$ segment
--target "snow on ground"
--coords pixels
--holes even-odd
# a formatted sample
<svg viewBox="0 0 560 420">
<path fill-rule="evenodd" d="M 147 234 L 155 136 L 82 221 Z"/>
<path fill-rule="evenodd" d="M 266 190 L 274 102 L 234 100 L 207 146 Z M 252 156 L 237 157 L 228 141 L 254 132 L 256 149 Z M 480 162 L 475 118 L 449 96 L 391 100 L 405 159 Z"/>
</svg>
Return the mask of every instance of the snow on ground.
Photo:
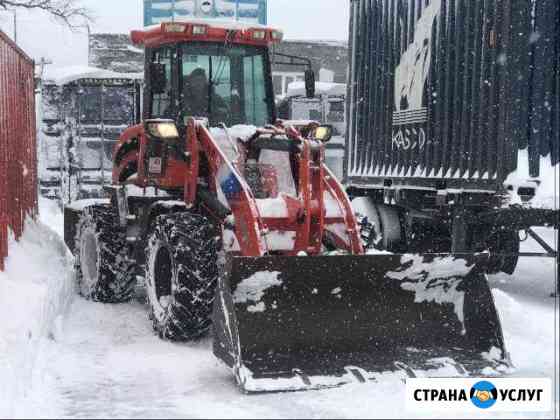
<svg viewBox="0 0 560 420">
<path fill-rule="evenodd" d="M 51 406 L 43 405 L 41 401 L 49 396 L 52 389 L 46 385 L 46 379 L 43 375 L 44 369 L 44 350 L 58 335 L 58 329 L 62 322 L 62 313 L 73 295 L 72 280 L 70 274 L 71 257 L 60 237 L 62 217 L 60 211 L 47 204 L 43 220 L 55 228 L 56 232 L 41 222 L 27 221 L 24 235 L 17 244 L 11 237 L 9 245 L 10 254 L 6 261 L 6 271 L 0 274 L 0 354 L 0 417 L 50 415 L 55 415 L 57 411 L 51 411 Z"/>
<path fill-rule="evenodd" d="M 43 339 L 39 361 L 27 374 L 36 393 L 42 391 L 43 400 L 32 405 L 18 406 L 16 410 L 0 398 L 0 418 L 7 414 L 66 417 L 145 417 L 174 418 L 183 417 L 236 418 L 414 418 L 416 414 L 404 411 L 404 384 L 392 378 L 380 376 L 377 383 L 351 385 L 330 390 L 275 394 L 245 395 L 238 390 L 228 370 L 212 356 L 211 339 L 189 344 L 175 344 L 161 341 L 153 334 L 142 297 L 126 305 L 106 305 L 89 302 L 75 296 L 65 319 L 51 339 Z M 554 377 L 555 336 L 555 327 L 558 323 L 557 301 L 549 296 L 554 287 L 554 261 L 545 259 L 523 259 L 515 276 L 493 276 L 490 280 L 502 322 L 507 345 L 517 369 L 513 376 Z M 7 273 L 0 278 L 0 308 L 9 303 L 1 303 L 7 277 L 12 281 L 16 271 L 36 273 L 20 287 L 28 292 L 24 301 L 32 301 L 34 280 L 41 285 L 45 278 L 64 280 L 68 266 L 61 254 L 53 250 L 60 242 L 51 238 L 51 250 L 25 238 L 13 251 Z M 43 216 L 60 233 L 62 219 L 56 208 L 42 201 Z M 552 418 L 555 414 L 551 413 L 503 413 L 503 417 Z M 22 386 L 30 382 L 20 378 L 24 373 L 15 368 L 10 379 Z M 28 233 L 28 239 L 48 231 L 43 227 L 38 227 Z M 20 248 L 39 256 L 30 261 L 25 260 Z M 478 413 L 454 413 L 453 417 L 472 417 Z M 540 229 L 548 239 L 553 239 L 554 231 Z M 524 250 L 537 248 L 529 239 L 523 246 Z M 434 416 L 449 418 L 452 414 L 443 412 Z M 14 398 L 15 404 L 23 404 L 22 398 Z M 488 413 L 481 412 L 478 418 L 488 418 Z M 20 314 L 22 309 L 14 308 L 13 313 Z M 36 307 L 27 312 L 37 313 Z M 20 341 L 26 341 L 24 332 Z M 23 296 L 16 301 L 23 302 Z"/>
</svg>

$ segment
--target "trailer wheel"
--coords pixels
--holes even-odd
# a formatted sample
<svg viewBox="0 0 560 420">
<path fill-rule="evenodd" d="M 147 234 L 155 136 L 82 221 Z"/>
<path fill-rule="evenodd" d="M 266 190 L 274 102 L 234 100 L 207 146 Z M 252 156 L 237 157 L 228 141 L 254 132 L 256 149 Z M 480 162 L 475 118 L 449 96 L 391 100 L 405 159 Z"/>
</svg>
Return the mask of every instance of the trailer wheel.
<svg viewBox="0 0 560 420">
<path fill-rule="evenodd" d="M 504 256 L 491 256 L 487 271 L 490 274 L 496 274 L 502 272 L 511 275 L 514 273 L 518 263 L 520 247 L 520 239 L 517 231 L 506 231 L 495 232 L 487 241 L 487 247 L 491 254 L 504 254 Z"/>
<path fill-rule="evenodd" d="M 118 303 L 127 301 L 132 298 L 136 281 L 134 261 L 128 258 L 126 238 L 126 232 L 115 223 L 116 215 L 114 211 L 110 206 L 97 205 L 85 208 L 77 224 L 75 244 L 75 271 L 80 294 L 86 298 L 94 301 L 106 303 Z"/>
<path fill-rule="evenodd" d="M 205 217 L 190 213 L 177 213 L 175 214 L 158 216 L 153 223 L 148 238 L 146 252 L 146 286 L 154 329 L 161 338 L 177 341 L 188 341 L 201 337 L 210 329 L 213 303 L 218 276 L 217 258 L 218 242 L 214 228 Z"/>
<path fill-rule="evenodd" d="M 368 197 L 358 197 L 352 201 L 352 207 L 357 216 L 360 226 L 362 240 L 366 249 L 378 249 L 393 252 L 401 251 L 405 242 L 399 212 L 394 206 L 389 206 L 381 204 L 376 204 Z"/>
</svg>

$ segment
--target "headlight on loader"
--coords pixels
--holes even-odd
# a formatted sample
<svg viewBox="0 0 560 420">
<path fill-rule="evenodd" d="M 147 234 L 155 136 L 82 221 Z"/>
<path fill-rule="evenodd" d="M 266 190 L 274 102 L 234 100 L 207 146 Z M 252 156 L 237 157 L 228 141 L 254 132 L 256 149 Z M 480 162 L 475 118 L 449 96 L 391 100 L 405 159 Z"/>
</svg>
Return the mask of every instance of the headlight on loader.
<svg viewBox="0 0 560 420">
<path fill-rule="evenodd" d="M 147 123 L 147 130 L 150 135 L 157 138 L 164 139 L 175 139 L 179 137 L 179 134 L 176 126 L 174 122 L 153 121 Z"/>
<path fill-rule="evenodd" d="M 333 133 L 333 127 L 329 125 L 322 125 L 317 127 L 314 131 L 313 136 L 314 139 L 322 142 L 325 143 L 329 142 L 331 140 Z"/>
</svg>

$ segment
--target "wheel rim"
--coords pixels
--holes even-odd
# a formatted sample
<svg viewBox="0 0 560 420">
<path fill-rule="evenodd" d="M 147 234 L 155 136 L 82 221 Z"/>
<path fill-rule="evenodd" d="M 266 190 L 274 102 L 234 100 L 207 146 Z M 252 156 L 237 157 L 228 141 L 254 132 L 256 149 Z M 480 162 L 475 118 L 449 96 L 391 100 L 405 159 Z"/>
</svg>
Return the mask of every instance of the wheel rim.
<svg viewBox="0 0 560 420">
<path fill-rule="evenodd" d="M 80 255 L 80 263 L 83 282 L 82 283 L 82 291 L 89 293 L 98 280 L 99 266 L 98 244 L 97 237 L 94 232 L 87 230 L 82 236 Z"/>
<path fill-rule="evenodd" d="M 152 282 L 154 302 L 153 302 L 161 312 L 166 312 L 170 304 L 172 293 L 172 289 L 174 270 L 174 261 L 171 253 L 168 247 L 161 244 L 154 254 L 154 258 L 152 268 Z"/>
</svg>

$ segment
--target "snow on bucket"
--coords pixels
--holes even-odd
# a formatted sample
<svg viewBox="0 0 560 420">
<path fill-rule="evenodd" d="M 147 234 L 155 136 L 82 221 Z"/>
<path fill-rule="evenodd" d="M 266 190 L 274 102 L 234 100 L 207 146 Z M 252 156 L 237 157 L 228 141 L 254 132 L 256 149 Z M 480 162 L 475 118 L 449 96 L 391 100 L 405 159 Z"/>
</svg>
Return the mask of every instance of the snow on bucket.
<svg viewBox="0 0 560 420">
<path fill-rule="evenodd" d="M 234 370 L 238 382 L 245 391 L 254 392 L 308 389 L 334 386 L 355 381 L 362 382 L 373 379 L 378 372 L 399 371 L 411 376 L 448 367 L 456 375 L 475 374 L 490 366 L 508 363 L 500 323 L 485 276 L 474 261 L 449 256 L 373 255 L 361 256 L 229 258 L 225 274 L 220 280 L 214 312 L 214 353 Z M 449 369 L 444 369 L 446 377 L 450 375 Z"/>
</svg>

